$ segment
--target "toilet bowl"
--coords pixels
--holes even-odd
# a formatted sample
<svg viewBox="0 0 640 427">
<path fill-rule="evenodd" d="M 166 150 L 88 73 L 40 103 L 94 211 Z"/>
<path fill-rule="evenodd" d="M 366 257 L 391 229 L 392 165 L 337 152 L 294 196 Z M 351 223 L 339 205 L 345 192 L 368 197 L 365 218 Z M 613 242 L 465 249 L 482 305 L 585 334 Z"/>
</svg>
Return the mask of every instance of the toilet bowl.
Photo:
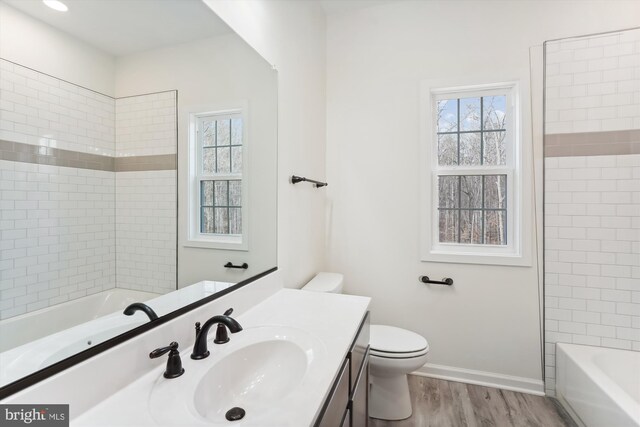
<svg viewBox="0 0 640 427">
<path fill-rule="evenodd" d="M 373 324 L 370 328 L 370 376 L 369 417 L 387 420 L 399 420 L 411 417 L 412 411 L 407 375 L 421 367 L 426 363 L 429 346 L 425 338 L 414 332 L 391 326 Z M 338 273 L 319 273 L 301 289 L 318 292 L 341 293 L 343 288 L 343 275 Z"/>
</svg>

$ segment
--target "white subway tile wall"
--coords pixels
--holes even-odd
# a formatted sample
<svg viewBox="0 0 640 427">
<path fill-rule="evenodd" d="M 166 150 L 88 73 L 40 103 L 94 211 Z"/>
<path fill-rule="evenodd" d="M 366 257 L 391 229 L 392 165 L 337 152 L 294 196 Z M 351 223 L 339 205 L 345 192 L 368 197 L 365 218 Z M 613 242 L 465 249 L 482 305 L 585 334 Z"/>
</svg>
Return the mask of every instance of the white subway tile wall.
<svg viewBox="0 0 640 427">
<path fill-rule="evenodd" d="M 547 134 L 608 131 L 640 129 L 640 30 L 631 30 L 620 33 L 549 42 L 546 45 L 546 112 L 545 125 Z"/>
<path fill-rule="evenodd" d="M 116 131 L 116 156 L 120 157 L 129 156 L 140 156 L 170 154 L 175 154 L 177 150 L 176 137 L 177 127 L 176 114 L 176 91 L 158 93 L 116 99 L 116 119 L 115 123 Z"/>
<path fill-rule="evenodd" d="M 0 139 L 11 141 L 108 156 L 115 156 L 115 100 L 109 97 L 16 64 L 0 58 Z"/>
<path fill-rule="evenodd" d="M 162 293 L 176 289 L 176 209 L 177 203 L 176 170 L 116 172 L 53 166 L 0 160 L 0 320 L 115 287 Z M 114 157 L 175 154 L 177 150 L 176 113 L 177 93 L 173 91 L 125 98 L 117 100 L 0 59 L 0 139 Z"/>
<path fill-rule="evenodd" d="M 116 172 L 116 231 L 117 287 L 159 293 L 165 293 L 176 289 L 176 208 L 177 198 L 175 170 L 156 171 Z"/>
<path fill-rule="evenodd" d="M 0 160 L 0 318 L 7 318 L 115 287 L 115 189 L 114 172 L 51 166 Z"/>
<path fill-rule="evenodd" d="M 546 391 L 553 395 L 555 388 L 555 342 L 563 342 L 611 347 L 640 351 L 640 155 L 560 157 L 545 159 L 545 341 Z"/>
<path fill-rule="evenodd" d="M 176 289 L 176 211 L 177 201 L 176 170 L 160 171 L 116 172 L 116 213 L 117 287 L 161 293 Z M 175 154 L 177 150 L 176 117 L 176 91 L 116 99 L 116 155 L 120 157 L 168 154 Z"/>
</svg>

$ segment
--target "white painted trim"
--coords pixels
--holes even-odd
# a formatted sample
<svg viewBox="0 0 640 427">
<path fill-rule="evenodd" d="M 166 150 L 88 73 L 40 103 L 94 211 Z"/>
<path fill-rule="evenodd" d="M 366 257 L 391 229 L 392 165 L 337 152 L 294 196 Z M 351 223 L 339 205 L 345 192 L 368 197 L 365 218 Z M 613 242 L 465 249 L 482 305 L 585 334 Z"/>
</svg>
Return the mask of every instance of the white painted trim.
<svg viewBox="0 0 640 427">
<path fill-rule="evenodd" d="M 490 387 L 531 394 L 541 396 L 545 395 L 543 381 L 529 378 L 505 375 L 491 372 L 471 370 L 462 368 L 427 363 L 412 374 L 421 376 Z"/>
<path fill-rule="evenodd" d="M 425 80 L 420 82 L 420 107 L 421 115 L 424 119 L 420 121 L 420 162 L 419 166 L 421 178 L 420 195 L 420 260 L 424 262 L 435 262 L 469 264 L 502 265 L 532 267 L 531 239 L 523 230 L 531 229 L 530 177 L 531 171 L 522 161 L 530 156 L 530 143 L 524 132 L 531 127 L 528 120 L 529 108 L 526 101 L 529 85 L 516 79 L 509 79 L 499 83 L 478 85 L 474 83 L 483 79 L 476 79 L 472 82 L 468 80 L 447 80 Z M 437 222 L 435 218 L 437 190 L 435 186 L 437 181 L 432 177 L 436 174 L 472 170 L 472 168 L 456 167 L 443 169 L 437 166 L 433 137 L 435 128 L 432 111 L 435 98 L 445 93 L 463 93 L 492 92 L 498 89 L 507 90 L 512 110 L 510 128 L 514 144 L 509 154 L 511 158 L 510 165 L 493 168 L 484 168 L 482 174 L 494 169 L 503 172 L 506 168 L 511 170 L 508 203 L 511 208 L 511 222 L 507 226 L 512 233 L 509 238 L 510 244 L 505 247 L 486 245 L 449 245 L 436 242 L 437 230 Z"/>
<path fill-rule="evenodd" d="M 245 251 L 249 251 L 249 206 L 250 192 L 249 183 L 250 175 L 248 169 L 250 162 L 249 125 L 249 104 L 247 100 L 240 100 L 229 104 L 217 105 L 189 106 L 184 109 L 184 114 L 188 124 L 188 153 L 189 165 L 188 169 L 189 177 L 187 234 L 182 247 Z M 241 115 L 243 122 L 243 134 L 242 138 L 243 152 L 243 170 L 241 175 L 242 185 L 242 235 L 207 235 L 199 233 L 200 217 L 200 179 L 206 178 L 199 169 L 201 162 L 199 151 L 201 147 L 197 134 L 197 122 L 203 116 L 217 116 L 224 117 L 233 115 Z M 218 175 L 218 179 L 232 178 L 234 175 Z M 210 178 L 215 178 L 214 174 Z"/>
</svg>

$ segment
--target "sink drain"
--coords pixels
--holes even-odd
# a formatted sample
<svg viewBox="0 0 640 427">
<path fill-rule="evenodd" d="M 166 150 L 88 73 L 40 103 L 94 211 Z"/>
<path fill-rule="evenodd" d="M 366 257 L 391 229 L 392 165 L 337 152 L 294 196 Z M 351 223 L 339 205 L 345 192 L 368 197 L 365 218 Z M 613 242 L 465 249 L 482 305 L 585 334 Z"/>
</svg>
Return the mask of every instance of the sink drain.
<svg viewBox="0 0 640 427">
<path fill-rule="evenodd" d="M 227 420 L 232 421 L 240 420 L 245 416 L 246 412 L 245 410 L 239 407 L 235 407 L 233 408 L 232 408 L 226 412 L 225 417 Z"/>
</svg>

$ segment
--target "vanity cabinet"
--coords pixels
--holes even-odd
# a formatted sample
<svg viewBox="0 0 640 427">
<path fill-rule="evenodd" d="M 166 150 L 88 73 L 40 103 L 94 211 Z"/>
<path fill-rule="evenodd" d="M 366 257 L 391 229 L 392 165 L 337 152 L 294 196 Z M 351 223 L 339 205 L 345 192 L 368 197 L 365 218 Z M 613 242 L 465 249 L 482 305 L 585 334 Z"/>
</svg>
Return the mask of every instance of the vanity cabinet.
<svg viewBox="0 0 640 427">
<path fill-rule="evenodd" d="M 369 377 L 369 359 L 370 317 L 367 311 L 361 324 L 344 362 L 325 402 L 322 410 L 314 425 L 316 427 L 368 427 Z"/>
</svg>

